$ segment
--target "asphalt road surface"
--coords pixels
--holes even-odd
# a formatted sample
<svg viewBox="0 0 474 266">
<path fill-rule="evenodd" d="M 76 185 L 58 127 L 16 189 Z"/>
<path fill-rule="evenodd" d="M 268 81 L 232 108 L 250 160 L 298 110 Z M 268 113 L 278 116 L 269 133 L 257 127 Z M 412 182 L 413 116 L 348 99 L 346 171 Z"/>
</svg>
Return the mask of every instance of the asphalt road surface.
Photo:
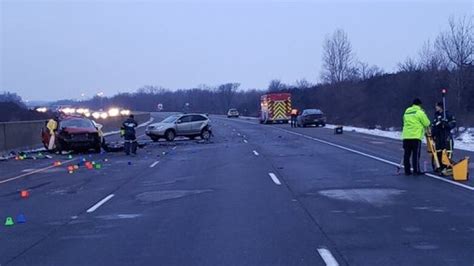
<svg viewBox="0 0 474 266">
<path fill-rule="evenodd" d="M 402 154 L 400 141 L 348 132 L 342 135 L 334 135 L 331 130 L 322 128 L 304 128 L 292 129 L 287 125 L 261 125 L 253 120 L 212 117 L 215 137 L 210 143 L 184 140 L 172 142 L 149 143 L 136 157 L 128 157 L 121 153 L 83 155 L 75 154 L 71 158 L 55 155 L 53 159 L 46 159 L 0 162 L 0 265 L 470 265 L 474 265 L 474 182 L 470 181 L 461 184 L 433 176 L 408 177 L 395 173 Z M 82 166 L 72 174 L 65 170 L 67 166 L 81 161 L 83 158 L 103 164 L 101 169 L 88 170 Z M 16 220 L 23 213 L 27 222 L 3 227 L 5 217 L 11 216 Z M 26 200 L 20 197 L 20 190 L 28 190 L 30 194 Z M 55 160 L 63 161 L 62 166 L 52 167 Z M 472 155 L 458 150 L 456 156 Z M 143 128 L 137 133 L 144 139 Z"/>
</svg>

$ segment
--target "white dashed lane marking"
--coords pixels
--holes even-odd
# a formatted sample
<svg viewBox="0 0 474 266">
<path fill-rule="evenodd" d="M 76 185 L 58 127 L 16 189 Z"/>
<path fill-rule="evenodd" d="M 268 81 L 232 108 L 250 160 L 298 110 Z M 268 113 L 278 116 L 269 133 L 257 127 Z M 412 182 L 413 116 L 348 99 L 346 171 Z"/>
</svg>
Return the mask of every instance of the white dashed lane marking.
<svg viewBox="0 0 474 266">
<path fill-rule="evenodd" d="M 320 247 L 322 248 L 318 248 L 317 250 L 321 257 L 324 261 L 327 266 L 336 266 L 340 265 L 338 263 L 331 253 L 328 249 L 324 248 Z"/>
<path fill-rule="evenodd" d="M 280 181 L 274 173 L 269 173 L 269 175 L 274 183 L 278 185 L 281 185 L 281 182 Z"/>
<path fill-rule="evenodd" d="M 113 196 L 114 198 L 114 194 L 111 194 L 109 195 L 103 199 L 87 210 L 87 213 L 89 213 L 93 212 L 99 208 L 101 206 L 111 199 Z"/>
</svg>

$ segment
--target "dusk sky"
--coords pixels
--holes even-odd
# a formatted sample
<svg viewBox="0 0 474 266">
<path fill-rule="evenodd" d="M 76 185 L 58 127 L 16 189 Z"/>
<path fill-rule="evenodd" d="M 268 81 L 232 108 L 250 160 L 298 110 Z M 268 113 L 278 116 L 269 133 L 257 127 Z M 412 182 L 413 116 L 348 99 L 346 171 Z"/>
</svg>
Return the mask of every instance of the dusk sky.
<svg viewBox="0 0 474 266">
<path fill-rule="evenodd" d="M 270 80 L 279 79 L 287 84 L 303 78 L 314 83 L 319 81 L 322 62 L 322 46 L 325 36 L 340 27 L 347 32 L 358 59 L 378 66 L 389 72 L 396 70 L 396 65 L 408 56 L 415 56 L 425 41 L 435 39 L 438 33 L 446 27 L 449 16 L 473 15 L 474 1 L 274 1 L 267 0 L 241 1 L 232 0 L 220 1 L 42 1 L 0 0 L 1 18 L 0 91 L 14 92 L 29 100 L 54 100 L 68 98 L 80 98 L 83 92 L 88 98 L 98 92 L 104 92 L 107 97 L 120 92 L 131 92 L 145 85 L 155 85 L 171 89 L 190 88 L 205 84 L 212 86 L 227 82 L 240 82 L 242 89 L 267 87 Z"/>
</svg>

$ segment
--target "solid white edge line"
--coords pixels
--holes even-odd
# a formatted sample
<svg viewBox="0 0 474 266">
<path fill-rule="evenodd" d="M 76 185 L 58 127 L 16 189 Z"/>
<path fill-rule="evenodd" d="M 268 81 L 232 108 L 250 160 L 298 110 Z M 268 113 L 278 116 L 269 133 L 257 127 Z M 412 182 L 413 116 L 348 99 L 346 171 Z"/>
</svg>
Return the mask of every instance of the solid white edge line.
<svg viewBox="0 0 474 266">
<path fill-rule="evenodd" d="M 150 168 L 152 168 L 156 166 L 159 162 L 160 161 L 156 161 L 150 165 Z"/>
<path fill-rule="evenodd" d="M 284 129 L 278 128 L 278 129 L 288 133 L 306 138 L 315 141 L 335 147 L 344 150 L 357 154 L 376 160 L 384 163 L 398 167 L 400 166 L 400 164 L 395 162 L 392 162 L 388 160 L 375 156 L 362 152 L 349 148 L 336 144 L 323 140 L 312 137 Z M 474 187 L 473 187 L 460 183 L 438 176 L 429 173 L 425 173 L 425 176 L 427 176 L 435 179 L 441 181 L 454 185 L 473 191 L 474 191 Z"/>
<path fill-rule="evenodd" d="M 441 181 L 442 181 L 455 185 L 460 186 L 469 190 L 474 191 L 474 187 L 469 186 L 464 184 L 458 183 L 452 180 L 446 179 L 442 177 L 429 173 L 425 173 L 425 175 Z"/>
<path fill-rule="evenodd" d="M 245 138 L 243 141 L 244 143 L 248 143 L 248 142 Z"/>
<path fill-rule="evenodd" d="M 30 172 L 13 177 L 7 179 L 1 180 L 0 179 L 0 184 L 6 183 L 23 177 L 35 174 L 35 173 L 39 173 L 43 171 L 48 170 L 52 168 L 58 167 L 60 166 L 51 165 L 43 168 L 37 169 L 36 169 Z M 60 162 L 63 164 L 66 164 L 73 161 L 77 160 L 79 158 L 77 158 L 69 160 Z"/>
<path fill-rule="evenodd" d="M 334 257 L 328 249 L 324 248 L 318 248 L 317 250 L 321 257 L 324 261 L 327 266 L 337 266 L 339 265 L 335 258 Z"/>
<path fill-rule="evenodd" d="M 253 150 L 253 152 L 255 156 L 259 156 L 259 153 L 257 151 Z"/>
<path fill-rule="evenodd" d="M 281 182 L 280 181 L 274 173 L 269 173 L 269 175 L 274 183 L 278 185 L 281 185 Z"/>
<path fill-rule="evenodd" d="M 97 203 L 87 210 L 87 213 L 89 213 L 93 212 L 113 197 L 114 197 L 114 194 L 111 194 L 109 195 Z"/>
</svg>

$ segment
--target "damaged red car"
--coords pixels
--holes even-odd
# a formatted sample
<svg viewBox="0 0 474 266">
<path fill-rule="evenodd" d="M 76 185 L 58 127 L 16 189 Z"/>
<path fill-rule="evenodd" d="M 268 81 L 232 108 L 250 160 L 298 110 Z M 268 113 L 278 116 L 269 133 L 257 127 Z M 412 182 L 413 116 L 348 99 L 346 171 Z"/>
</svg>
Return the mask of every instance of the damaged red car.
<svg viewBox="0 0 474 266">
<path fill-rule="evenodd" d="M 96 152 L 100 152 L 101 148 L 102 139 L 99 128 L 97 126 L 92 120 L 81 117 L 64 117 L 59 120 L 58 126 L 55 132 L 55 151 L 88 151 L 92 149 Z M 42 141 L 44 146 L 48 149 L 49 142 L 51 137 L 49 129 L 45 125 L 42 130 Z"/>
</svg>

